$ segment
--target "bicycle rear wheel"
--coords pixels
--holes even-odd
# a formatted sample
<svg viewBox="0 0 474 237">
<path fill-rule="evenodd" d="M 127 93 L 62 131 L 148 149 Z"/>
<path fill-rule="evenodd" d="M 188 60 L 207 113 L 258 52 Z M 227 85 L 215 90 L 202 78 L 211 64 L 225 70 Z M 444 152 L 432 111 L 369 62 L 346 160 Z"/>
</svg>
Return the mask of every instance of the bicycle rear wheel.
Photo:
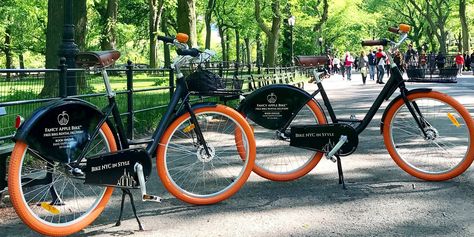
<svg viewBox="0 0 474 237">
<path fill-rule="evenodd" d="M 285 139 L 278 136 L 277 131 L 264 128 L 249 120 L 249 124 L 253 127 L 257 148 L 257 157 L 253 171 L 262 177 L 274 181 L 289 181 L 297 179 L 305 175 L 313 169 L 318 164 L 322 157 L 323 153 L 308 150 L 290 146 L 289 138 Z M 310 100 L 298 113 L 292 121 L 288 129 L 295 125 L 309 125 L 326 124 L 326 119 L 323 112 L 314 100 Z"/>
<path fill-rule="evenodd" d="M 421 114 L 417 115 L 425 126 L 424 130 L 428 136 L 426 138 L 416 122 L 403 100 L 399 99 L 390 107 L 384 120 L 383 132 L 385 145 L 391 156 L 398 166 L 411 175 L 424 180 L 433 181 L 444 181 L 455 177 L 461 174 L 470 166 L 474 159 L 473 143 L 474 139 L 474 123 L 468 111 L 458 102 L 448 95 L 438 92 L 433 91 L 431 92 L 419 92 L 408 95 L 408 99 L 412 106 L 418 107 Z"/>
<path fill-rule="evenodd" d="M 194 111 L 210 154 L 208 155 L 203 145 L 199 143 L 195 131 L 196 125 L 191 122 L 190 114 L 186 113 L 175 120 L 165 131 L 157 151 L 157 167 L 159 176 L 166 189 L 180 200 L 193 204 L 202 205 L 217 203 L 228 198 L 238 191 L 248 178 L 252 170 L 255 159 L 255 141 L 250 126 L 240 114 L 231 108 L 221 105 L 199 108 Z M 236 143 L 235 132 L 241 135 L 240 142 Z M 243 157 L 239 155 L 239 150 L 245 153 Z"/>
<path fill-rule="evenodd" d="M 68 171 L 60 163 L 45 159 L 30 149 L 27 144 L 21 141 L 17 141 L 13 150 L 9 167 L 8 187 L 14 209 L 23 222 L 32 229 L 42 234 L 50 236 L 60 236 L 69 235 L 79 231 L 86 227 L 98 217 L 105 207 L 114 189 L 84 184 L 84 180 L 71 177 Z M 117 148 L 113 134 L 108 126 L 104 124 L 96 138 L 92 139 L 92 144 L 86 154 L 86 158 L 94 155 L 117 150 Z M 53 197 L 52 186 L 59 199 Z"/>
</svg>

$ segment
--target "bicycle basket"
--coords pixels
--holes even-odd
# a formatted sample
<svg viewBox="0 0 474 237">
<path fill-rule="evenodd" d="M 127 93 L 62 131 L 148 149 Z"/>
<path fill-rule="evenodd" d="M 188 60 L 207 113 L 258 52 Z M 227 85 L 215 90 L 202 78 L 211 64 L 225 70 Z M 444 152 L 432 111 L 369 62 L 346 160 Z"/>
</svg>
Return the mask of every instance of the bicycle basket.
<svg viewBox="0 0 474 237">
<path fill-rule="evenodd" d="M 200 92 L 210 92 L 225 89 L 225 86 L 223 82 L 219 76 L 207 70 L 197 70 L 199 71 L 194 72 L 187 77 L 186 82 L 188 86 L 189 91 Z"/>
</svg>

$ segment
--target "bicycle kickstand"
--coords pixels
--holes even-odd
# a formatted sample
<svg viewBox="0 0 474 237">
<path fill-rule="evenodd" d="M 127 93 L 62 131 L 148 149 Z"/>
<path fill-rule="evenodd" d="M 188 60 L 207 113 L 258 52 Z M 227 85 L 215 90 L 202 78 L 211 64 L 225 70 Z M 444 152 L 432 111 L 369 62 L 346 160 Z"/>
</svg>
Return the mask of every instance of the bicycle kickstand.
<svg viewBox="0 0 474 237">
<path fill-rule="evenodd" d="M 338 172 L 339 180 L 339 184 L 342 184 L 342 188 L 345 190 L 347 189 L 345 185 L 344 177 L 342 168 L 342 164 L 341 159 L 339 155 L 335 155 L 337 162 Z"/>
<path fill-rule="evenodd" d="M 120 226 L 123 212 L 126 195 L 128 195 L 130 199 L 130 201 L 134 215 L 138 223 L 139 227 L 139 231 L 143 231 L 144 230 L 142 226 L 141 222 L 138 216 L 137 217 L 136 209 L 134 201 L 133 196 L 130 190 L 126 188 L 122 188 L 122 193 L 121 208 L 118 221 L 117 221 L 115 226 Z"/>
<path fill-rule="evenodd" d="M 340 139 L 337 144 L 333 147 L 331 151 L 326 154 L 327 158 L 334 162 L 337 162 L 338 172 L 339 180 L 339 184 L 342 184 L 342 188 L 345 189 L 346 189 L 343 173 L 341 159 L 339 155 L 337 153 L 344 143 L 346 143 L 348 138 L 344 135 L 340 137 Z M 336 157 L 336 159 L 332 158 L 335 157 Z"/>
</svg>

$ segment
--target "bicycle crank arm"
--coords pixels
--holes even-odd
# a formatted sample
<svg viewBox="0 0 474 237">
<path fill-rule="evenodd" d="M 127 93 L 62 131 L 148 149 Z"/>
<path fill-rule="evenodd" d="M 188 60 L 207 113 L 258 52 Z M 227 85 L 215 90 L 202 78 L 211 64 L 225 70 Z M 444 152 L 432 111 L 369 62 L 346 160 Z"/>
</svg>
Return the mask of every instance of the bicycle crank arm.
<svg viewBox="0 0 474 237">
<path fill-rule="evenodd" d="M 336 159 L 332 157 L 339 151 L 339 150 L 347 141 L 348 140 L 347 136 L 343 135 L 340 138 L 338 143 L 334 146 L 330 152 L 326 154 L 327 158 L 334 162 L 336 162 Z"/>
<path fill-rule="evenodd" d="M 156 202 L 160 203 L 162 199 L 161 197 L 153 195 L 147 194 L 146 189 L 146 185 L 145 178 L 143 170 L 143 166 L 139 163 L 136 163 L 134 168 L 136 173 L 137 174 L 140 188 L 141 191 L 142 201 L 147 201 Z"/>
</svg>

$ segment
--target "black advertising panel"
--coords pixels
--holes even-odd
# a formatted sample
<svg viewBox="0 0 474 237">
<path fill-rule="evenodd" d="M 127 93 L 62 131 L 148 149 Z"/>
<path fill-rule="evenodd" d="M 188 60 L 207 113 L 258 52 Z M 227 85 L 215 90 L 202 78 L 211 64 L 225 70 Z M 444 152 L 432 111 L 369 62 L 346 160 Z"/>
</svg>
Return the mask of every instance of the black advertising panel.
<svg viewBox="0 0 474 237">
<path fill-rule="evenodd" d="M 240 109 L 248 118 L 264 128 L 271 129 L 278 129 L 284 126 L 292 116 L 295 111 L 299 109 L 311 98 L 309 94 L 295 87 L 284 85 L 270 85 L 262 88 L 254 92 L 245 99 L 244 104 Z"/>
<path fill-rule="evenodd" d="M 356 149 L 358 145 L 358 134 L 351 126 L 344 124 L 330 124 L 328 125 L 305 125 L 291 126 L 290 145 L 296 147 L 327 153 L 337 144 L 342 136 L 347 136 L 348 140 L 341 148 L 337 154 L 344 156 L 352 154 Z"/>
<path fill-rule="evenodd" d="M 133 188 L 139 187 L 138 178 L 135 171 L 135 164 L 140 163 L 143 167 L 143 169 L 145 180 L 149 177 L 152 168 L 151 159 L 146 151 L 142 149 L 129 149 L 127 150 L 123 150 L 112 153 L 108 153 L 101 156 L 93 157 L 87 159 L 87 165 L 85 169 L 86 176 L 85 183 L 89 184 L 111 186 Z"/>
<path fill-rule="evenodd" d="M 29 121 L 26 121 L 18 131 L 15 139 L 25 139 L 30 148 L 39 152 L 46 159 L 68 163 L 76 160 L 88 141 L 92 138 L 92 134 L 103 116 L 96 108 L 83 102 L 75 101 L 62 101 L 40 109 L 33 114 Z"/>
</svg>

